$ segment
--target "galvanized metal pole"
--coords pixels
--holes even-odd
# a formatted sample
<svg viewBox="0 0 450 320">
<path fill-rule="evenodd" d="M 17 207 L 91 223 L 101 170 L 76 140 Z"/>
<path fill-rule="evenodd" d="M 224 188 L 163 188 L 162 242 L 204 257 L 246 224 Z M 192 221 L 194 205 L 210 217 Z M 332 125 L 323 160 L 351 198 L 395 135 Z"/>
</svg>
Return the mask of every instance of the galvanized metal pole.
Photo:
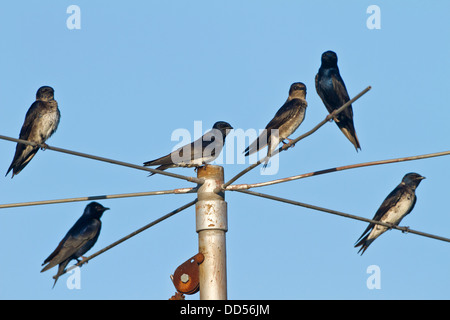
<svg viewBox="0 0 450 320">
<path fill-rule="evenodd" d="M 197 177 L 205 179 L 205 183 L 199 188 L 197 197 L 196 210 L 196 230 L 198 234 L 199 250 L 204 256 L 204 260 L 199 266 L 200 300 L 227 300 L 226 250 L 227 214 L 227 204 L 224 200 L 224 193 L 215 193 L 214 190 L 221 187 L 224 182 L 224 171 L 222 166 L 207 165 L 202 167 L 198 168 Z"/>
</svg>

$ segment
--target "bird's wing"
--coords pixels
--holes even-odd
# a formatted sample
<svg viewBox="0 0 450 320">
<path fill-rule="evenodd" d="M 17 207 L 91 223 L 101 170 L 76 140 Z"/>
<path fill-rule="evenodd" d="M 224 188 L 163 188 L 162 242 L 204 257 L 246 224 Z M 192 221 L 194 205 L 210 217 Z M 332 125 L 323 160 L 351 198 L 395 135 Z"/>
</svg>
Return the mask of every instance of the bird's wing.
<svg viewBox="0 0 450 320">
<path fill-rule="evenodd" d="M 45 107 L 44 103 L 41 101 L 35 101 L 30 107 L 27 112 L 25 118 L 23 125 L 20 132 L 19 138 L 25 140 L 27 140 L 29 137 L 36 120 L 37 119 L 41 116 L 42 112 L 42 111 Z"/>
<path fill-rule="evenodd" d="M 316 91 L 323 102 L 325 106 L 329 113 L 331 113 L 335 110 L 335 106 L 339 104 L 337 96 L 335 92 L 334 91 L 334 84 L 330 85 L 328 81 L 322 80 L 321 74 L 321 70 L 320 69 L 318 74 L 317 74 L 315 79 Z"/>
<path fill-rule="evenodd" d="M 386 214 L 388 210 L 395 206 L 400 199 L 402 195 L 403 187 L 402 185 L 398 185 L 385 199 L 371 220 L 380 221 L 382 217 Z M 370 223 L 369 225 L 357 241 L 358 241 L 376 225 L 374 223 Z"/>
<path fill-rule="evenodd" d="M 343 105 L 350 100 L 345 84 L 341 77 L 339 73 L 334 73 L 332 76 L 332 81 L 335 94 L 336 92 L 335 104 L 336 108 L 340 108 Z M 348 107 L 337 116 L 344 116 L 347 118 L 352 119 L 353 117 L 353 111 L 351 106 Z"/>
<path fill-rule="evenodd" d="M 339 73 L 333 73 L 332 76 L 332 81 L 334 90 L 339 98 L 340 102 L 344 102 L 342 104 L 350 100 L 345 84 Z"/>
<path fill-rule="evenodd" d="M 25 119 L 23 124 L 19 135 L 19 139 L 25 140 L 29 140 L 33 128 L 36 122 L 35 120 L 39 118 L 41 114 L 44 107 L 42 101 L 35 101 L 28 110 L 26 114 Z M 21 168 L 16 171 L 20 171 L 31 159 L 37 151 L 39 147 L 35 147 L 19 143 L 16 145 L 16 150 L 13 161 L 8 171 L 9 172 L 13 166 L 21 162 L 23 163 Z"/>
<path fill-rule="evenodd" d="M 151 161 L 144 162 L 144 166 L 165 165 L 171 164 L 173 163 L 171 159 L 171 157 L 172 153 L 169 154 Z"/>
<path fill-rule="evenodd" d="M 271 121 L 267 124 L 265 129 L 261 135 L 244 150 L 246 156 L 260 150 L 265 147 L 270 139 L 271 135 L 271 130 L 278 129 L 287 121 L 296 115 L 298 111 L 297 102 L 298 104 L 299 99 L 292 99 L 294 100 L 287 101 L 277 112 Z"/>
<path fill-rule="evenodd" d="M 198 156 L 203 157 L 214 157 L 221 152 L 224 144 L 226 135 L 222 134 L 218 129 L 214 129 L 204 134 L 202 138 L 201 145 L 201 155 L 199 148 L 195 149 L 193 155 L 193 159 L 197 159 Z"/>
<path fill-rule="evenodd" d="M 293 99 L 291 100 L 286 102 L 277 112 L 272 120 L 267 124 L 266 128 L 269 132 L 272 129 L 279 129 L 281 125 L 283 125 L 287 121 L 296 115 L 298 111 L 298 107 L 297 105 L 300 100 L 298 99 Z M 267 134 L 270 135 L 270 132 Z"/>
<path fill-rule="evenodd" d="M 167 155 L 157 159 L 145 162 L 143 166 L 149 166 L 158 165 L 163 166 L 170 165 L 181 162 L 187 163 L 192 160 L 200 158 L 204 156 L 203 151 L 208 147 L 208 152 L 211 153 L 210 156 L 214 156 L 217 151 L 220 151 L 215 149 L 220 149 L 223 144 L 218 140 L 217 134 L 218 130 L 211 130 L 204 135 L 193 142 L 185 145 L 181 147 Z"/>
<path fill-rule="evenodd" d="M 255 152 L 260 150 L 266 146 L 268 142 L 268 136 L 267 130 L 264 130 L 259 137 L 255 140 L 244 150 L 245 156 L 255 153 Z"/>
<path fill-rule="evenodd" d="M 70 229 L 70 230 L 51 255 L 46 259 L 42 265 L 49 263 L 41 272 L 45 271 L 66 260 L 73 256 L 73 255 L 89 241 L 97 237 L 101 227 L 101 222 L 97 219 L 98 223 L 90 223 L 86 226 L 80 228 L 81 224 L 80 222 L 85 222 L 80 220 Z"/>
<path fill-rule="evenodd" d="M 12 161 L 10 166 L 7 171 L 6 175 L 8 175 L 10 171 L 14 169 L 13 174 L 18 174 L 32 159 L 39 149 L 38 147 L 31 146 L 21 143 L 17 143 L 15 153 Z M 33 128 L 35 123 L 35 119 L 39 117 L 43 106 L 41 101 L 35 101 L 30 107 L 27 112 L 19 135 L 19 139 L 25 140 L 29 140 Z"/>
<path fill-rule="evenodd" d="M 350 100 L 345 84 L 338 71 L 337 70 L 331 73 L 331 87 L 329 82 L 322 82 L 319 78 L 319 72 L 316 76 L 315 80 L 316 90 L 318 94 L 321 98 L 329 112 L 330 113 L 337 109 Z M 353 115 L 351 107 L 345 109 L 350 111 L 344 111 L 348 117 L 352 117 Z"/>
<path fill-rule="evenodd" d="M 315 79 L 315 85 L 316 91 L 322 100 L 323 100 L 323 98 L 320 91 L 321 91 L 320 88 L 319 77 L 319 73 L 320 71 L 316 74 Z"/>
<path fill-rule="evenodd" d="M 194 142 L 191 143 L 181 147 L 167 155 L 161 157 L 154 160 L 148 161 L 144 163 L 144 166 L 149 166 L 160 165 L 164 166 L 166 165 L 170 165 L 174 164 L 174 159 L 176 163 L 177 161 L 175 160 L 180 160 L 182 159 L 187 161 L 192 159 L 193 156 Z"/>
</svg>

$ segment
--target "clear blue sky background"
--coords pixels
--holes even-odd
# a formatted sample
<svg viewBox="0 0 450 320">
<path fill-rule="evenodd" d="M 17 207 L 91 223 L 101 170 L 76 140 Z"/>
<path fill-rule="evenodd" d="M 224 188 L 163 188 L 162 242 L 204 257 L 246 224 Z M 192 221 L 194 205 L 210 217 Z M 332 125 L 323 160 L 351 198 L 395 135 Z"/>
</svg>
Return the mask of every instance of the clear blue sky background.
<svg viewBox="0 0 450 320">
<path fill-rule="evenodd" d="M 293 137 L 307 131 L 326 116 L 326 110 L 315 91 L 314 81 L 323 51 L 334 50 L 338 54 L 340 71 L 352 97 L 369 85 L 374 88 L 354 105 L 354 121 L 363 151 L 357 153 L 333 122 L 280 156 L 280 170 L 276 176 L 261 176 L 258 168 L 240 179 L 238 183 L 260 182 L 347 164 L 449 150 L 449 112 L 450 1 L 413 1 L 253 1 L 129 1 L 125 2 L 95 1 L 18 1 L 3 3 L 0 13 L 0 31 L 3 45 L 0 55 L 0 134 L 17 138 L 26 113 L 40 85 L 52 85 L 62 114 L 59 128 L 48 144 L 138 164 L 168 153 L 177 142 L 169 140 L 174 129 L 183 128 L 193 131 L 194 121 L 203 121 L 203 130 L 209 129 L 216 120 L 229 121 L 236 129 L 263 128 L 286 99 L 291 82 L 302 81 L 308 87 L 306 119 Z M 362 257 L 353 246 L 368 224 L 323 213 L 232 192 L 226 194 L 228 204 L 229 230 L 227 234 L 228 290 L 229 299 L 450 299 L 450 243 L 390 230 L 375 241 Z M 72 203 L 0 210 L 0 299 L 168 299 L 175 291 L 169 277 L 178 265 L 198 252 L 193 207 L 88 262 L 81 270 L 81 290 L 68 290 L 64 275 L 52 291 L 54 269 L 40 274 L 41 264 L 82 213 L 87 202 Z M 255 190 L 370 218 L 406 172 L 415 171 L 427 177 L 417 189 L 418 200 L 414 211 L 400 224 L 437 235 L 450 236 L 448 157 L 444 157 L 329 174 Z M 40 152 L 17 177 L 0 179 L 0 203 L 8 203 L 96 195 L 161 190 L 193 186 L 187 182 L 163 176 L 148 177 L 145 172 L 49 151 Z M 99 201 L 112 209 L 104 214 L 101 236 L 89 255 L 196 197 L 190 194 Z M 15 143 L 0 140 L 0 168 L 5 174 L 14 154 Z M 66 8 L 73 3 L 81 8 L 81 30 L 68 30 Z M 374 4 L 381 8 L 381 30 L 368 30 L 366 7 Z M 368 266 L 378 265 L 381 272 L 381 289 L 367 289 Z M 244 169 L 248 164 L 224 164 L 226 179 Z M 193 169 L 171 169 L 180 174 L 195 175 Z"/>
</svg>

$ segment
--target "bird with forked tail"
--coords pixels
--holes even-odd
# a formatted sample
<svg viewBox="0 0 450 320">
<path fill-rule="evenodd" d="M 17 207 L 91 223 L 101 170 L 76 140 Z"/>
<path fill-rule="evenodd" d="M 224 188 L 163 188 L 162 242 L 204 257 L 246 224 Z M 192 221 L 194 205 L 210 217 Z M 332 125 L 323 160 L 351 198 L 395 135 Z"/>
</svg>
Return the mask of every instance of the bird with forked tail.
<svg viewBox="0 0 450 320">
<path fill-rule="evenodd" d="M 224 121 L 218 121 L 213 126 L 211 130 L 205 133 L 202 137 L 191 143 L 181 147 L 167 155 L 157 159 L 145 162 L 143 166 L 154 166 L 158 165 L 157 170 L 165 170 L 169 168 L 180 167 L 199 167 L 214 161 L 219 155 L 222 150 L 225 143 L 225 139 L 228 134 L 233 128 L 230 124 Z M 150 176 L 151 176 L 156 173 L 151 173 Z"/>
<path fill-rule="evenodd" d="M 286 101 L 277 112 L 271 121 L 267 124 L 265 128 L 258 138 L 254 141 L 244 150 L 245 156 L 248 156 L 260 150 L 268 145 L 267 158 L 264 164 L 264 168 L 267 167 L 270 158 L 280 142 L 284 142 L 285 139 L 291 142 L 292 140 L 288 138 L 300 125 L 304 121 L 307 106 L 306 97 L 306 86 L 301 81 L 290 85 L 289 95 Z"/>
<path fill-rule="evenodd" d="M 385 199 L 376 213 L 372 220 L 388 223 L 398 226 L 402 219 L 412 211 L 417 200 L 415 193 L 416 188 L 425 177 L 422 176 L 416 173 L 408 173 L 403 177 L 402 181 Z M 355 247 L 361 247 L 358 252 L 359 253 L 363 254 L 374 240 L 390 228 L 380 225 L 371 222 L 357 241 Z"/>
<path fill-rule="evenodd" d="M 104 212 L 109 209 L 96 202 L 91 202 L 86 207 L 81 217 L 76 222 L 61 241 L 57 247 L 49 256 L 42 265 L 48 264 L 40 272 L 44 272 L 52 268 L 57 265 L 59 265 L 57 273 L 54 277 L 55 281 L 53 287 L 54 287 L 58 279 L 65 271 L 65 269 L 69 262 L 74 259 L 77 260 L 93 247 L 99 237 L 102 223 L 101 223 L 100 219 Z"/>
<path fill-rule="evenodd" d="M 327 51 L 322 54 L 321 61 L 321 65 L 315 79 L 316 90 L 329 113 L 331 113 L 338 109 L 350 100 L 344 81 L 341 77 L 337 63 L 338 59 L 336 53 L 332 51 Z M 341 131 L 354 146 L 357 152 L 361 147 L 356 132 L 353 119 L 353 113 L 352 106 L 350 105 L 336 116 L 334 120 Z"/>
<path fill-rule="evenodd" d="M 41 145 L 46 143 L 44 142 L 52 136 L 57 129 L 60 121 L 60 113 L 57 102 L 54 98 L 54 89 L 48 86 L 41 86 L 36 93 L 36 100 L 27 111 L 25 119 L 19 135 L 19 139 L 30 141 Z M 14 157 L 6 174 L 7 176 L 12 169 L 12 177 L 20 173 L 36 154 L 39 150 L 39 146 L 33 146 L 17 143 Z"/>
</svg>

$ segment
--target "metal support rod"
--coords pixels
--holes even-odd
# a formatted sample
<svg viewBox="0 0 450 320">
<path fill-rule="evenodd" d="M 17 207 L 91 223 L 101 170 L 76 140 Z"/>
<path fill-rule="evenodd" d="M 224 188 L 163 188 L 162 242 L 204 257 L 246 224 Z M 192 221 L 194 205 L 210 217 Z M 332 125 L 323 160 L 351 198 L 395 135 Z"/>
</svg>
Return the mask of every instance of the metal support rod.
<svg viewBox="0 0 450 320">
<path fill-rule="evenodd" d="M 199 266 L 200 300 L 227 300 L 226 250 L 227 214 L 227 204 L 224 200 L 224 192 L 215 193 L 214 191 L 224 183 L 224 171 L 222 166 L 206 165 L 206 166 L 198 168 L 197 177 L 205 181 L 203 185 L 199 188 L 197 193 L 196 214 L 196 230 L 198 234 L 199 252 L 204 255 L 204 260 Z"/>
<path fill-rule="evenodd" d="M 410 156 L 385 160 L 380 160 L 368 162 L 342 166 L 326 169 L 316 171 L 308 173 L 301 174 L 289 177 L 264 182 L 249 184 L 244 184 L 230 185 L 224 190 L 230 190 L 234 191 L 241 190 L 245 190 L 258 187 L 262 187 L 275 184 L 282 183 L 319 175 L 342 171 L 345 170 L 385 164 L 398 163 L 408 161 L 418 160 L 431 158 L 450 155 L 450 151 L 439 152 L 433 153 L 414 156 Z"/>
<path fill-rule="evenodd" d="M 73 198 L 35 201 L 18 203 L 0 204 L 0 209 L 20 207 L 41 205 L 54 204 L 74 202 L 85 201 L 101 200 L 134 197 L 147 196 L 158 195 L 175 194 L 179 194 L 196 193 L 197 189 L 196 187 L 192 188 L 181 188 L 170 190 L 155 191 L 145 192 L 131 193 L 119 194 L 107 195 L 89 196 Z"/>
</svg>

